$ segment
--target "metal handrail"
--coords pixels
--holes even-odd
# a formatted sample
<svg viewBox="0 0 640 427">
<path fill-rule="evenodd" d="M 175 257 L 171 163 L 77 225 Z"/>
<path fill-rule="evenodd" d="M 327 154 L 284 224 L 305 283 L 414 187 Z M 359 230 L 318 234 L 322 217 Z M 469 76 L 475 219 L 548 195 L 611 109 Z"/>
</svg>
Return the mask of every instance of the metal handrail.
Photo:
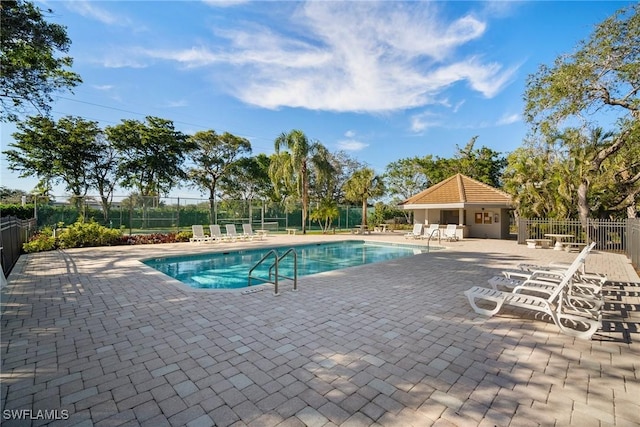
<svg viewBox="0 0 640 427">
<path fill-rule="evenodd" d="M 251 278 L 274 284 L 274 295 L 279 296 L 278 287 L 279 283 L 278 281 L 280 277 L 283 277 L 294 281 L 293 291 L 297 291 L 297 254 L 294 248 L 289 248 L 282 256 L 278 256 L 277 250 L 273 249 L 268 252 L 249 270 L 248 277 L 248 286 L 251 287 Z M 293 254 L 294 258 L 294 277 L 280 276 L 278 270 L 278 266 L 280 261 L 290 254 Z M 252 277 L 253 271 L 268 259 L 269 259 L 272 254 L 274 257 L 274 261 L 269 270 L 269 277 L 266 279 L 259 277 Z"/>
<path fill-rule="evenodd" d="M 276 273 L 275 282 L 277 288 L 277 282 L 278 278 L 277 271 L 277 265 L 278 255 L 276 251 L 273 249 L 268 252 L 249 270 L 248 277 L 248 286 L 251 287 L 252 272 L 266 260 L 271 255 L 275 256 L 275 260 L 274 264 L 276 269 Z M 258 277 L 252 277 L 255 279 L 261 280 L 266 282 L 270 282 L 271 277 L 270 275 L 269 279 L 265 279 Z"/>
<path fill-rule="evenodd" d="M 434 234 L 437 232 L 438 236 L 438 242 L 440 245 L 441 241 L 441 236 L 440 229 L 434 229 L 429 236 L 427 242 L 427 246 L 428 250 L 430 247 L 430 241 Z"/>
<path fill-rule="evenodd" d="M 280 262 L 290 254 L 293 254 L 294 260 L 294 277 L 289 277 L 283 275 L 279 276 L 287 279 L 293 280 L 293 291 L 297 291 L 297 253 L 294 248 L 289 248 L 282 256 L 278 257 L 276 263 L 270 267 L 269 272 L 269 277 L 271 280 L 272 274 L 272 270 L 275 265 L 276 271 L 276 277 L 278 273 L 278 269 L 277 265 Z M 277 283 L 276 285 L 276 295 L 277 293 Z"/>
</svg>

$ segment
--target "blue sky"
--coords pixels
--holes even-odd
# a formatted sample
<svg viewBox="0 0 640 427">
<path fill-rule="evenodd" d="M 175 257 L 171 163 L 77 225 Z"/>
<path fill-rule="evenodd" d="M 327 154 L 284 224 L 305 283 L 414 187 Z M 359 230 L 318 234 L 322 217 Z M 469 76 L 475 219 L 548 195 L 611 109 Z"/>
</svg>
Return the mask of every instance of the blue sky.
<svg viewBox="0 0 640 427">
<path fill-rule="evenodd" d="M 173 120 L 177 128 L 186 133 L 210 129 L 246 137 L 252 142 L 253 154 L 273 152 L 273 140 L 281 133 L 298 128 L 333 151 L 343 150 L 381 173 L 390 162 L 403 158 L 429 155 L 450 157 L 477 134 L 476 148 L 484 146 L 505 154 L 521 146 L 528 129 L 521 119 L 526 78 L 542 64 L 551 65 L 558 55 L 571 52 L 592 33 L 594 26 L 631 2 L 590 2 L 504 1 L 489 2 L 257 1 L 45 1 L 36 3 L 55 12 L 48 19 L 66 26 L 72 45 L 73 68 L 85 81 L 72 93 L 60 94 L 52 109 L 54 118 L 71 115 L 97 121 L 103 128 L 127 119 L 143 120 L 147 114 Z M 31 191 L 37 180 L 20 178 L 8 169 L 2 156 L 1 185 Z M 2 123 L 2 150 L 12 141 L 13 125 Z M 196 189 L 174 189 L 173 195 L 200 195 Z M 64 188 L 56 187 L 54 193 L 62 196 Z"/>
</svg>

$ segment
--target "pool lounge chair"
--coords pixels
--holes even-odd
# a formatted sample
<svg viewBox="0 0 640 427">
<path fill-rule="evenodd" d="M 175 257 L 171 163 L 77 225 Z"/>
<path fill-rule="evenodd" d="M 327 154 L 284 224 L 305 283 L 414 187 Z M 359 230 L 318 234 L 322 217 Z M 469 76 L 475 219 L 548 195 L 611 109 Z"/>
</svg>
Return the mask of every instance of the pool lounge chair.
<svg viewBox="0 0 640 427">
<path fill-rule="evenodd" d="M 414 225 L 413 230 L 405 235 L 405 238 L 409 239 L 410 238 L 417 239 L 421 238 L 422 234 L 423 225 L 419 223 L 415 224 Z"/>
<path fill-rule="evenodd" d="M 439 241 L 441 237 L 440 225 L 438 224 L 430 224 L 429 227 L 425 228 L 421 238 L 426 239 L 432 239 L 436 237 L 437 237 Z"/>
<path fill-rule="evenodd" d="M 209 225 L 211 236 L 216 242 L 221 242 L 227 240 L 227 239 L 222 233 L 219 225 L 217 224 L 213 224 Z"/>
<path fill-rule="evenodd" d="M 591 250 L 595 247 L 596 243 L 593 241 L 591 245 L 586 246 L 568 267 L 553 267 L 529 270 L 507 270 L 503 271 L 503 275 L 508 278 L 515 279 L 540 279 L 545 280 L 549 278 L 559 280 L 564 277 L 566 273 L 574 264 L 578 264 L 581 270 L 574 273 L 577 279 L 584 282 L 590 282 L 603 284 L 607 279 L 605 275 L 594 273 L 583 273 L 586 259 Z"/>
<path fill-rule="evenodd" d="M 457 228 L 457 224 L 448 224 L 445 230 L 444 231 L 444 236 L 443 237 L 448 241 L 458 241 L 458 237 L 456 233 Z"/>
<path fill-rule="evenodd" d="M 192 229 L 193 237 L 190 238 L 190 242 L 202 243 L 203 242 L 211 242 L 212 238 L 204 234 L 203 226 L 201 225 L 192 225 Z"/>
<path fill-rule="evenodd" d="M 226 227 L 226 238 L 232 241 L 237 241 L 235 240 L 240 239 L 244 240 L 248 238 L 247 237 L 243 235 L 237 233 L 236 227 L 235 224 L 227 224 Z"/>
<path fill-rule="evenodd" d="M 261 240 L 262 240 L 262 234 L 255 233 L 252 228 L 252 225 L 249 223 L 244 223 L 246 224 L 242 224 L 243 229 L 243 233 L 249 240 L 253 240 L 255 236 Z"/>
<path fill-rule="evenodd" d="M 473 287 L 464 292 L 471 306 L 476 313 L 488 316 L 495 316 L 505 305 L 522 308 L 536 312 L 541 312 L 548 315 L 563 333 L 583 339 L 590 339 L 595 332 L 602 326 L 600 310 L 589 307 L 581 307 L 567 295 L 568 289 L 580 265 L 573 264 L 564 278 L 546 298 L 531 294 L 539 293 L 539 289 L 533 289 L 523 286 L 512 292 L 505 292 L 478 286 Z M 493 303 L 493 307 L 486 308 L 478 305 L 478 301 Z"/>
<path fill-rule="evenodd" d="M 570 267 L 572 263 L 566 262 L 553 261 L 546 265 L 542 265 L 525 263 L 518 264 L 518 269 L 526 272 L 543 271 L 551 271 L 564 270 Z M 583 253 L 591 251 L 595 246 L 594 242 L 590 245 L 585 245 L 585 246 L 576 257 L 576 259 L 580 257 Z M 581 266 L 581 273 L 586 274 L 584 262 Z M 588 274 L 594 274 L 593 272 Z"/>
</svg>

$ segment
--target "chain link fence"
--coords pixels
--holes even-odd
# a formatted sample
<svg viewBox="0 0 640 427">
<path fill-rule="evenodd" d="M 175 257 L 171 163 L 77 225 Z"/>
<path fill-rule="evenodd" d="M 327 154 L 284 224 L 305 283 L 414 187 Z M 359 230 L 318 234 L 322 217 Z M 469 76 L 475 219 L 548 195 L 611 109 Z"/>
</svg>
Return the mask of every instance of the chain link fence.
<svg viewBox="0 0 640 427">
<path fill-rule="evenodd" d="M 302 218 L 301 203 L 286 210 L 282 205 L 259 200 L 218 200 L 214 202 L 207 199 L 172 197 L 115 196 L 108 207 L 102 205 L 99 197 L 89 197 L 70 199 L 62 196 L 48 197 L 38 197 L 34 204 L 33 197 L 29 196 L 38 227 L 60 227 L 74 223 L 80 218 L 91 219 L 107 227 L 121 229 L 124 233 L 137 234 L 190 231 L 193 224 L 233 224 L 251 223 L 256 228 L 269 230 L 273 232 L 283 231 L 287 228 L 302 229 Z M 339 215 L 331 224 L 336 230 L 349 229 L 361 223 L 362 217 L 361 206 L 340 205 L 338 209 Z M 308 219 L 306 230 L 321 230 L 320 224 Z M 314 210 L 313 202 L 309 212 Z"/>
</svg>

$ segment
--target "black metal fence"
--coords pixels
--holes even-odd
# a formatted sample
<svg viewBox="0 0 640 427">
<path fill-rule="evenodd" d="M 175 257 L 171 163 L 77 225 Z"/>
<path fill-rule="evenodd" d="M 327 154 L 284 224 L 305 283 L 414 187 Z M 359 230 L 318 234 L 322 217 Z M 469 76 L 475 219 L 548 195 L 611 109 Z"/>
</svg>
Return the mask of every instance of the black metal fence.
<svg viewBox="0 0 640 427">
<path fill-rule="evenodd" d="M 530 219 L 518 219 L 518 225 L 517 236 L 519 244 L 525 244 L 527 239 L 542 239 L 549 234 L 564 234 L 574 236 L 573 242 L 589 243 L 596 242 L 596 248 L 604 251 L 625 253 L 630 259 L 636 270 L 640 265 L 640 219 L 633 219 L 616 220 L 594 219 L 589 219 L 584 227 L 579 220 Z"/>
<path fill-rule="evenodd" d="M 35 219 L 27 220 L 21 220 L 14 217 L 2 217 L 0 220 L 0 249 L 1 255 L 0 260 L 2 267 L 2 273 L 7 277 L 20 256 L 23 244 L 27 241 L 36 230 L 36 223 Z"/>
</svg>

